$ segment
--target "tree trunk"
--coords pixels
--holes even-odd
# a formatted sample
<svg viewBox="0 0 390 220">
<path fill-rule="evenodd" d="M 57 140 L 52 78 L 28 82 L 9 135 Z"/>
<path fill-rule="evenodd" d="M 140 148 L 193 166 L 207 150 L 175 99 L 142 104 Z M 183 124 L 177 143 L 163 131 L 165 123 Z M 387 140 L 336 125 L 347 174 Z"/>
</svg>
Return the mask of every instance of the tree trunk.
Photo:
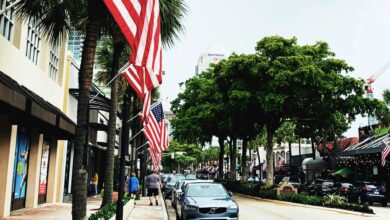
<svg viewBox="0 0 390 220">
<path fill-rule="evenodd" d="M 237 181 L 236 176 L 236 166 L 237 162 L 236 157 L 237 145 L 237 139 L 234 138 L 232 141 L 231 159 L 230 169 L 231 175 L 231 180 L 235 181 L 236 179 Z"/>
<path fill-rule="evenodd" d="M 292 174 L 293 176 L 292 171 L 292 150 L 291 143 L 292 145 L 291 141 L 288 142 L 289 154 L 289 164 L 291 176 Z"/>
<path fill-rule="evenodd" d="M 118 108 L 118 81 L 116 78 L 111 84 L 111 98 L 109 115 L 108 128 L 107 146 L 106 155 L 106 159 L 105 163 L 106 171 L 104 181 L 104 195 L 103 200 L 101 206 L 102 207 L 112 202 L 113 183 L 114 173 L 114 154 L 116 135 L 116 123 Z M 110 74 L 112 78 L 116 76 L 119 69 L 119 62 L 123 51 L 125 46 L 123 42 L 114 42 L 114 46 L 113 59 L 111 70 L 111 74 Z"/>
<path fill-rule="evenodd" d="M 257 155 L 259 163 L 258 164 L 259 168 L 258 166 L 259 170 L 259 179 L 261 182 L 262 178 L 262 167 L 260 165 L 261 161 L 260 157 L 259 148 L 260 147 L 256 146 Z"/>
<path fill-rule="evenodd" d="M 311 141 L 312 153 L 313 160 L 317 159 L 316 158 L 315 152 L 314 139 L 315 138 L 311 137 Z"/>
<path fill-rule="evenodd" d="M 245 137 L 243 140 L 242 153 L 241 168 L 242 176 L 242 180 L 245 182 L 247 179 L 247 162 L 246 157 L 248 141 Z"/>
<path fill-rule="evenodd" d="M 268 186 L 272 186 L 274 182 L 274 166 L 273 147 L 273 142 L 274 132 L 267 131 L 267 141 L 266 156 L 266 160 L 267 166 L 266 171 L 267 169 L 266 180 L 266 185 Z"/>
<path fill-rule="evenodd" d="M 221 180 L 222 180 L 224 175 L 223 171 L 224 163 L 224 138 L 220 137 L 218 139 L 220 149 L 219 154 L 219 160 L 218 179 Z"/>
<path fill-rule="evenodd" d="M 85 148 L 86 150 L 88 145 L 87 136 L 87 132 L 89 125 L 89 120 L 88 116 L 90 91 L 92 80 L 93 68 L 97 42 L 101 32 L 101 16 L 104 6 L 102 1 L 98 1 L 88 0 L 88 22 L 86 27 L 86 31 L 79 74 L 79 93 L 77 111 L 77 120 L 74 159 L 72 181 L 72 219 L 77 220 L 86 219 L 87 191 L 87 165 L 84 161 Z"/>
</svg>

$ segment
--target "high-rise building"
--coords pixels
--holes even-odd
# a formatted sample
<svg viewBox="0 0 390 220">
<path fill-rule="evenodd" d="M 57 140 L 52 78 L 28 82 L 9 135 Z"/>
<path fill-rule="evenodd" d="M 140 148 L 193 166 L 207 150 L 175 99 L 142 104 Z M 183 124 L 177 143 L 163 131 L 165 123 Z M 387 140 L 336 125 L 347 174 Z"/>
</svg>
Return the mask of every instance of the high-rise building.
<svg viewBox="0 0 390 220">
<path fill-rule="evenodd" d="M 222 47 L 216 44 L 211 44 L 205 52 L 200 55 L 197 66 L 195 68 L 195 74 L 197 75 L 201 73 L 209 68 L 210 64 L 215 64 L 225 58 L 225 52 L 223 48 L 222 50 Z"/>
<path fill-rule="evenodd" d="M 83 44 L 84 40 L 84 36 L 80 35 L 82 34 L 78 32 L 73 30 L 74 31 L 70 31 L 69 35 L 68 48 L 67 46 L 68 51 L 72 52 L 73 56 L 73 58 L 76 62 L 76 63 L 80 64 L 82 53 Z"/>
</svg>

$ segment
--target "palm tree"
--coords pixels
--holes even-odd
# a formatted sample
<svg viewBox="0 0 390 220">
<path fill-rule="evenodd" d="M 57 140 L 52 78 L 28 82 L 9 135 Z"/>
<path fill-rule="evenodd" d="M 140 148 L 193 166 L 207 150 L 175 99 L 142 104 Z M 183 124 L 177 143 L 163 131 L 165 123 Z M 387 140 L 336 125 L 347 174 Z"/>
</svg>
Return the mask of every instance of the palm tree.
<svg viewBox="0 0 390 220">
<path fill-rule="evenodd" d="M 104 83 L 109 82 L 117 73 L 119 67 L 124 65 L 128 59 L 129 55 L 129 48 L 125 46 L 125 39 L 111 19 L 106 26 L 107 32 L 111 33 L 111 41 L 107 40 L 103 41 L 102 46 L 98 52 L 97 61 L 104 71 L 100 72 L 97 76 L 97 80 Z M 116 131 L 116 116 L 118 101 L 122 96 L 117 95 L 119 91 L 122 95 L 125 91 L 125 87 L 121 86 L 118 92 L 118 85 L 116 78 L 111 85 L 111 98 L 108 127 L 108 142 L 106 154 L 106 160 L 105 164 L 106 170 L 104 181 L 105 190 L 101 207 L 111 202 L 111 197 L 113 190 L 113 182 L 114 174 L 113 170 L 114 166 L 114 155 Z M 165 46 L 172 46 L 175 40 L 183 30 L 182 19 L 187 10 L 183 0 L 160 0 L 160 8 L 162 40 Z M 155 95 L 159 91 L 155 90 L 153 94 Z M 132 106 L 136 106 L 136 102 L 134 102 Z M 124 51 L 124 57 L 122 55 Z"/>
<path fill-rule="evenodd" d="M 40 22 L 39 26 L 44 36 L 54 44 L 60 43 L 64 41 L 71 26 L 85 35 L 79 75 L 79 93 L 77 111 L 77 120 L 74 157 L 72 184 L 72 219 L 84 219 L 86 215 L 87 191 L 86 151 L 88 143 L 87 138 L 89 102 L 90 92 L 95 54 L 97 42 L 101 34 L 103 20 L 108 17 L 108 13 L 102 1 L 86 0 L 20 0 L 17 6 L 17 14 L 24 20 L 39 18 Z"/>
<path fill-rule="evenodd" d="M 111 19 L 106 8 L 101 0 L 96 1 L 92 0 L 20 0 L 17 4 L 17 13 L 22 19 L 27 20 L 34 18 L 39 18 L 40 22 L 40 28 L 44 36 L 54 44 L 62 43 L 66 38 L 71 26 L 85 35 L 79 75 L 79 93 L 77 111 L 77 120 L 74 158 L 72 182 L 72 219 L 84 219 L 86 215 L 87 177 L 85 153 L 88 148 L 87 133 L 90 90 L 92 82 L 93 68 L 97 42 L 102 32 L 103 24 L 107 22 L 107 19 Z M 172 45 L 178 34 L 183 28 L 181 20 L 187 10 L 183 0 L 160 0 L 162 27 L 162 41 L 167 45 Z"/>
</svg>

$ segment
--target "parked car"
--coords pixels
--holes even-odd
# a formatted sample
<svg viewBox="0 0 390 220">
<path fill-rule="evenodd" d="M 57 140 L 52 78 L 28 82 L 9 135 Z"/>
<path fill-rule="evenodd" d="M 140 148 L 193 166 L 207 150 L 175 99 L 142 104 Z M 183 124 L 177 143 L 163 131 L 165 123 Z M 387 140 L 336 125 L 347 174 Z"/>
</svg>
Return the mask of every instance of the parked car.
<svg viewBox="0 0 390 220">
<path fill-rule="evenodd" d="M 185 179 L 188 180 L 194 180 L 198 179 L 196 175 L 197 174 L 189 173 L 185 175 Z"/>
<path fill-rule="evenodd" d="M 368 202 L 369 205 L 372 205 L 375 201 L 375 203 L 379 203 L 383 206 L 387 206 L 386 189 L 383 187 L 378 186 L 370 182 L 364 181 L 357 181 L 353 183 L 353 189 L 350 193 L 348 198 L 353 200 L 351 201 L 355 201 L 361 204 Z"/>
<path fill-rule="evenodd" d="M 173 175 L 169 177 L 168 177 L 167 181 L 164 187 L 163 194 L 163 195 L 165 199 L 169 199 L 171 198 L 171 194 L 174 187 L 177 181 L 186 179 L 185 178 L 184 175 L 180 174 L 175 174 L 177 175 Z"/>
<path fill-rule="evenodd" d="M 341 196 L 344 196 L 347 200 L 349 202 L 351 201 L 350 196 L 351 198 L 350 193 L 352 192 L 354 185 L 350 183 L 342 182 L 340 183 L 335 183 L 333 186 L 335 193 Z"/>
<path fill-rule="evenodd" d="M 182 189 L 186 184 L 196 182 L 213 182 L 213 180 L 178 180 L 172 190 L 171 197 L 171 201 L 173 208 L 177 209 L 176 208 L 177 200 L 178 196 L 182 191 Z"/>
<path fill-rule="evenodd" d="M 221 183 L 207 183 L 198 182 L 194 183 L 189 183 L 184 186 L 183 191 L 179 196 L 176 209 L 177 219 L 185 220 L 190 219 L 217 219 L 238 220 L 239 209 L 238 205 L 232 198 L 232 194 L 227 191 Z"/>
<path fill-rule="evenodd" d="M 311 184 L 308 185 L 307 190 L 310 193 L 308 194 L 322 196 L 332 193 L 335 193 L 335 191 L 333 187 L 334 183 L 333 180 L 325 179 L 314 179 Z"/>
</svg>

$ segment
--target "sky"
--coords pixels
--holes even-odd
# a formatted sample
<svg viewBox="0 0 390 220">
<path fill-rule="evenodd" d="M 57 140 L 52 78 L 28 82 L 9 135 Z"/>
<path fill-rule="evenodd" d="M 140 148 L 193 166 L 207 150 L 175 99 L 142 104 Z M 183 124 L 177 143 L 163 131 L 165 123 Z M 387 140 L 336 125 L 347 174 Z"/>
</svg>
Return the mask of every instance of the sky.
<svg viewBox="0 0 390 220">
<path fill-rule="evenodd" d="M 201 54 L 207 49 L 210 44 L 217 44 L 224 48 L 227 56 L 234 52 L 239 54 L 244 53 L 254 53 L 256 42 L 266 36 L 278 35 L 289 38 L 295 36 L 298 40 L 298 44 L 313 44 L 318 41 L 327 41 L 332 51 L 336 53 L 336 58 L 343 59 L 355 69 L 350 75 L 357 78 L 367 79 L 386 63 L 390 61 L 390 0 L 369 1 L 365 0 L 248 0 L 186 0 L 188 12 L 183 21 L 185 30 L 173 47 L 164 49 L 163 61 L 164 77 L 160 90 L 165 109 L 170 107 L 169 102 L 176 98 L 180 90 L 179 84 L 195 75 L 195 67 Z M 383 90 L 390 87 L 390 70 L 387 70 L 373 85 L 375 98 L 381 99 Z M 349 137 L 358 135 L 358 127 L 367 125 L 367 118 L 357 117 L 356 121 L 352 123 L 350 128 L 344 135 Z"/>
</svg>

